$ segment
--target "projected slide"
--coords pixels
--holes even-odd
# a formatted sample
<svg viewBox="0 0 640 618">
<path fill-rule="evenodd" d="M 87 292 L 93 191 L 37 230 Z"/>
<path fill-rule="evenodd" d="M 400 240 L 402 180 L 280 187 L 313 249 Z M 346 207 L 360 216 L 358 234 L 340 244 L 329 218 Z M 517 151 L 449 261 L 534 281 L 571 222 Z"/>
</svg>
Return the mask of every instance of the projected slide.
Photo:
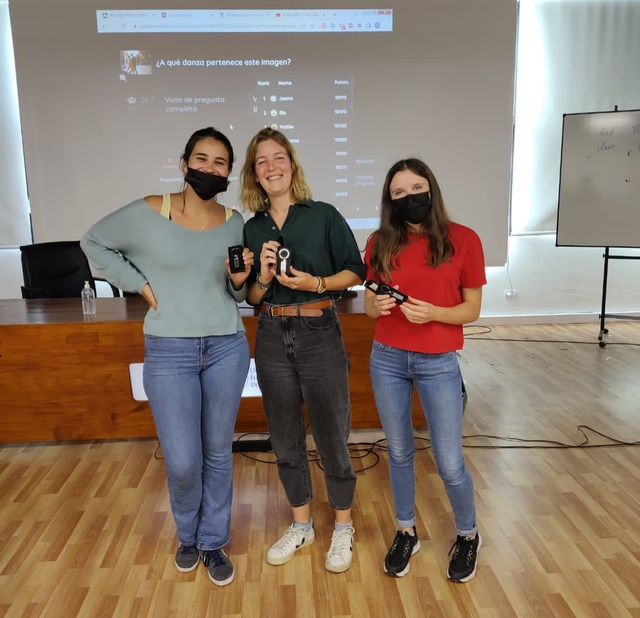
<svg viewBox="0 0 640 618">
<path fill-rule="evenodd" d="M 33 228 L 36 241 L 79 238 L 93 222 L 131 200 L 149 194 L 179 191 L 183 183 L 178 161 L 189 134 L 200 128 L 213 125 L 228 135 L 237 153 L 229 190 L 221 199 L 227 206 L 239 206 L 239 174 L 248 142 L 259 129 L 270 125 L 283 131 L 295 146 L 315 198 L 335 204 L 350 224 L 361 248 L 378 225 L 381 189 L 387 169 L 398 159 L 418 155 L 432 166 L 443 188 L 446 203 L 454 218 L 478 231 L 483 240 L 489 265 L 505 263 L 507 239 L 515 36 L 515 2 L 511 0 L 416 2 L 412 0 L 354 0 L 344 9 L 334 0 L 319 0 L 312 8 L 287 0 L 274 7 L 257 0 L 243 0 L 242 7 L 213 0 L 192 0 L 184 10 L 179 3 L 138 0 L 132 9 L 121 8 L 124 3 L 106 0 L 90 7 L 85 0 L 54 3 L 43 0 L 21 0 L 10 5 Z"/>
<path fill-rule="evenodd" d="M 234 138 L 240 134 L 243 146 L 257 129 L 268 126 L 283 131 L 298 150 L 304 167 L 313 160 L 322 160 L 324 169 L 309 174 L 319 179 L 323 199 L 337 206 L 354 229 L 372 230 L 379 223 L 370 206 L 378 201 L 386 163 L 373 153 L 359 149 L 352 136 L 357 117 L 364 114 L 367 98 L 358 101 L 355 68 L 344 62 L 318 69 L 304 49 L 292 48 L 286 57 L 267 55 L 268 45 L 247 44 L 246 38 L 225 45 L 224 53 L 216 56 L 205 53 L 210 47 L 201 46 L 201 53 L 181 54 L 171 46 L 169 34 L 250 33 L 257 35 L 276 32 L 303 33 L 320 37 L 328 33 L 375 35 L 393 32 L 393 9 L 277 10 L 235 10 L 215 11 L 199 10 L 96 10 L 97 33 L 113 38 L 113 46 L 127 33 L 126 41 L 151 41 L 152 48 L 118 50 L 124 122 L 135 126 L 143 115 L 164 114 L 188 127 L 213 123 Z M 173 152 L 169 152 L 158 173 L 158 181 L 165 183 L 179 182 L 183 179 Z M 307 148 L 313 148 L 313 159 L 305 156 Z M 314 45 L 327 45 L 316 39 Z M 246 55 L 251 48 L 256 54 Z"/>
</svg>

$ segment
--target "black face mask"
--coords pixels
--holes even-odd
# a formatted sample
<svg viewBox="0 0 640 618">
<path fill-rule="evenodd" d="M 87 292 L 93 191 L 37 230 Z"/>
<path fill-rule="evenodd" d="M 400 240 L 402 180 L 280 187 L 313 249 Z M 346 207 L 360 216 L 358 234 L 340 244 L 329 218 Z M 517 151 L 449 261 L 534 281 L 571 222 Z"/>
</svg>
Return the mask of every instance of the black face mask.
<svg viewBox="0 0 640 618">
<path fill-rule="evenodd" d="M 423 193 L 410 194 L 398 199 L 391 200 L 392 207 L 397 214 L 405 221 L 412 224 L 423 223 L 431 209 L 432 205 L 430 192 L 421 192 Z"/>
<path fill-rule="evenodd" d="M 188 167 L 184 179 L 193 189 L 199 198 L 206 201 L 227 190 L 229 183 L 228 178 L 211 174 Z"/>
</svg>

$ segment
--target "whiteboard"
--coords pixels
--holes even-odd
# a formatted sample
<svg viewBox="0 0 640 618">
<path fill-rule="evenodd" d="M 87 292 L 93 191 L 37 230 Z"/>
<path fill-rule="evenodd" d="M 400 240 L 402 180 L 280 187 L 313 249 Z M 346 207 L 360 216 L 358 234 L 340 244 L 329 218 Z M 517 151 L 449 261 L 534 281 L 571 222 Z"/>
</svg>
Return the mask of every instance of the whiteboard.
<svg viewBox="0 0 640 618">
<path fill-rule="evenodd" d="M 564 115 L 560 175 L 556 246 L 615 247 L 640 247 L 640 110 L 597 112 Z"/>
</svg>

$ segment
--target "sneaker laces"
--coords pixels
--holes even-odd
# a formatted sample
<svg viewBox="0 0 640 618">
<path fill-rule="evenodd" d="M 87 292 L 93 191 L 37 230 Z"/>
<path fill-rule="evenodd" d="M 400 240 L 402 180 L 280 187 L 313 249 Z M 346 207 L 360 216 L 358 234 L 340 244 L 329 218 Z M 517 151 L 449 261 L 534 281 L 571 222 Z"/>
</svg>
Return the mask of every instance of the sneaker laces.
<svg viewBox="0 0 640 618">
<path fill-rule="evenodd" d="M 467 566 L 471 565 L 473 561 L 474 545 L 475 537 L 470 539 L 459 535 L 449 551 L 448 556 L 453 552 L 452 563 L 461 564 Z"/>
<path fill-rule="evenodd" d="M 411 535 L 407 532 L 399 531 L 396 535 L 391 548 L 389 552 L 391 554 L 396 553 L 398 546 L 402 543 L 401 553 L 404 559 L 411 555 L 412 550 L 411 545 L 412 539 Z"/>
<path fill-rule="evenodd" d="M 209 550 L 202 552 L 204 553 L 203 562 L 207 568 L 212 561 L 214 567 L 221 566 L 225 563 L 224 557 L 221 550 Z"/>
<path fill-rule="evenodd" d="M 350 545 L 352 537 L 350 533 L 350 529 L 345 529 L 345 530 L 334 532 L 328 554 L 328 558 L 337 555 L 341 556 L 346 551 L 351 549 Z"/>
<path fill-rule="evenodd" d="M 291 544 L 298 545 L 299 535 L 304 536 L 307 532 L 300 528 L 289 527 L 283 534 L 281 538 L 272 546 L 275 549 L 280 550 L 286 552 Z"/>
</svg>

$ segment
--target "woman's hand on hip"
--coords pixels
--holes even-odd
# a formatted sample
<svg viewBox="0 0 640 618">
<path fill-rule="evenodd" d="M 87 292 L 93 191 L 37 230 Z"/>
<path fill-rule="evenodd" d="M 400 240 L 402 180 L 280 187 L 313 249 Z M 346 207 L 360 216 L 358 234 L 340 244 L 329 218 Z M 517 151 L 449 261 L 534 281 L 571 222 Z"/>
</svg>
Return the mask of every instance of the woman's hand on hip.
<svg viewBox="0 0 640 618">
<path fill-rule="evenodd" d="M 146 300 L 150 307 L 157 311 L 158 303 L 154 293 L 149 283 L 147 283 L 143 288 L 140 293 L 142 297 Z"/>
</svg>

